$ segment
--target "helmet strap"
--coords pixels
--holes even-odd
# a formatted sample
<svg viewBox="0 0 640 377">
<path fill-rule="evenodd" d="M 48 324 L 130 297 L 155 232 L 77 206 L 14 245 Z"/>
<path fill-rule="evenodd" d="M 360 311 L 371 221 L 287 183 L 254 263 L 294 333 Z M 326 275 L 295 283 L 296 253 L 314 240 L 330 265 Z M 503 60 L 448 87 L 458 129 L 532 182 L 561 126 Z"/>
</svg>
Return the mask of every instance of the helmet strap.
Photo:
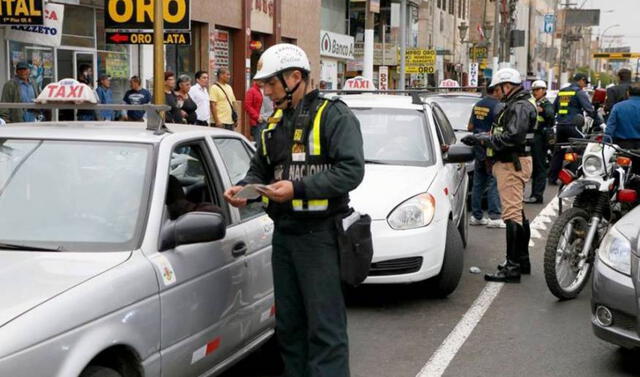
<svg viewBox="0 0 640 377">
<path fill-rule="evenodd" d="M 299 87 L 302 80 L 296 84 L 293 88 L 289 88 L 285 81 L 283 72 L 278 72 L 277 77 L 281 83 L 285 91 L 285 96 L 282 98 L 276 101 L 274 101 L 275 104 L 279 106 L 285 103 L 286 102 L 288 102 L 287 107 L 290 107 L 291 105 L 293 94 Z"/>
</svg>

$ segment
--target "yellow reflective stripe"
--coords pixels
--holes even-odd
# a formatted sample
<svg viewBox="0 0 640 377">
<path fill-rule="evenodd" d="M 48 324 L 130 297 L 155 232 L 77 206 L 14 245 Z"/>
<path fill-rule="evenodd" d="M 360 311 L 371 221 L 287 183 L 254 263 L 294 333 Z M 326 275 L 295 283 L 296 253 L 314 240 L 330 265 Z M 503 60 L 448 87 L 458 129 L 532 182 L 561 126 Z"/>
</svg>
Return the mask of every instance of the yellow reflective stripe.
<svg viewBox="0 0 640 377">
<path fill-rule="evenodd" d="M 560 91 L 558 94 L 558 96 L 572 96 L 576 94 L 576 91 Z"/>
<path fill-rule="evenodd" d="M 305 204 L 305 200 L 296 199 L 292 200 L 293 211 L 323 211 L 327 209 L 329 204 L 329 199 L 313 199 L 306 201 L 306 207 Z"/>
<path fill-rule="evenodd" d="M 569 102 L 560 102 L 560 106 L 568 106 L 569 104 Z"/>
<path fill-rule="evenodd" d="M 544 118 L 542 116 L 538 115 L 537 117 L 537 121 L 540 122 L 544 122 Z"/>
<path fill-rule="evenodd" d="M 269 121 L 268 125 L 266 129 L 262 130 L 261 135 L 261 139 L 262 145 L 263 155 L 267 156 L 267 152 L 265 140 L 265 132 L 267 131 L 275 128 L 280 120 L 282 116 L 283 111 L 281 109 L 277 109 L 273 115 L 267 120 Z"/>
<path fill-rule="evenodd" d="M 317 156 L 321 154 L 321 146 L 320 131 L 321 117 L 323 112 L 329 101 L 325 100 L 318 110 L 314 118 L 312 131 L 309 137 L 309 154 Z"/>
<path fill-rule="evenodd" d="M 563 114 L 568 114 L 568 110 L 566 109 L 560 109 L 558 112 L 558 114 L 565 115 Z"/>
<path fill-rule="evenodd" d="M 269 198 L 268 197 L 263 195 L 261 198 L 262 202 L 265 206 L 268 206 L 269 202 Z"/>
</svg>

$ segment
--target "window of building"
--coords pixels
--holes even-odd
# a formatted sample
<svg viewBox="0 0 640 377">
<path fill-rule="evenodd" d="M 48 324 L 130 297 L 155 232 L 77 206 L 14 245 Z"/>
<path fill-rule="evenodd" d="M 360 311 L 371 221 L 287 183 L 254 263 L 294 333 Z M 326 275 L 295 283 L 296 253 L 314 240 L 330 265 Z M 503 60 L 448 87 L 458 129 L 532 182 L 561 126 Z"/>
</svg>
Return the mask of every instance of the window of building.
<svg viewBox="0 0 640 377">
<path fill-rule="evenodd" d="M 61 44 L 65 46 L 71 46 L 91 48 L 95 48 L 96 44 L 95 33 L 96 29 L 94 8 L 84 7 L 79 6 L 65 5 L 63 24 L 63 31 L 61 40 Z"/>
<path fill-rule="evenodd" d="M 30 77 L 35 83 L 40 90 L 53 81 L 55 76 L 54 57 L 54 52 L 52 47 L 41 46 L 12 41 L 9 41 L 9 57 L 8 78 L 14 77 L 17 63 L 22 62 L 26 62 L 30 68 Z"/>
<path fill-rule="evenodd" d="M 455 0 L 449 0 L 449 14 L 454 15 L 455 13 Z"/>
</svg>

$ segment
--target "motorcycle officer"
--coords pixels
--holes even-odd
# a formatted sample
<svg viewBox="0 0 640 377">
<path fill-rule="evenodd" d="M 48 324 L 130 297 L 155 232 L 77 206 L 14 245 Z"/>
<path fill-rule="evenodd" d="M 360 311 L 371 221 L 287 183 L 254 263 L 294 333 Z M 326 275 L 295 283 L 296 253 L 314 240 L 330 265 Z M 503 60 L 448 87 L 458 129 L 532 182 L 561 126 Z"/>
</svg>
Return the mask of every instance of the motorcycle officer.
<svg viewBox="0 0 640 377">
<path fill-rule="evenodd" d="M 496 72 L 491 85 L 501 87 L 505 107 L 498 116 L 497 123 L 493 126 L 490 134 L 470 135 L 462 139 L 463 143 L 470 145 L 480 145 L 487 148 L 487 157 L 494 160 L 493 174 L 496 178 L 503 210 L 502 217 L 506 224 L 506 262 L 499 266 L 497 273 L 485 275 L 485 280 L 501 282 L 520 282 L 521 273 L 530 273 L 530 265 L 528 251 L 530 232 L 523 208 L 524 185 L 531 178 L 532 162 L 528 140 L 532 140 L 537 123 L 537 110 L 535 101 L 529 92 L 523 88 L 520 73 L 513 68 L 503 68 Z"/>
<path fill-rule="evenodd" d="M 246 205 L 247 200 L 234 197 L 245 184 L 270 184 L 261 190 L 267 214 L 274 220 L 272 263 L 276 312 L 276 331 L 285 366 L 284 377 L 348 377 L 350 373 L 346 321 L 346 312 L 340 276 L 336 218 L 349 210 L 349 192 L 359 185 L 364 175 L 363 141 L 358 120 L 344 103 L 336 99 L 323 98 L 317 90 L 311 90 L 309 61 L 305 52 L 296 45 L 281 43 L 270 47 L 260 57 L 254 79 L 264 82 L 264 93 L 273 100 L 276 110 L 261 133 L 257 151 L 254 155 L 245 178 L 238 185 L 227 190 L 224 195 L 229 204 L 239 207 Z"/>
<path fill-rule="evenodd" d="M 556 132 L 556 144 L 569 142 L 569 138 L 583 138 L 584 134 L 576 126 L 573 119 L 578 115 L 582 116 L 585 113 L 596 121 L 598 117 L 593 106 L 590 101 L 587 93 L 583 90 L 589 83 L 588 77 L 582 73 L 576 73 L 573 78 L 573 82 L 570 86 L 560 90 L 554 104 L 557 125 Z M 564 150 L 557 146 L 553 154 L 549 176 L 549 183 L 556 184 L 559 172 L 562 168 L 562 164 L 564 155 Z"/>
<path fill-rule="evenodd" d="M 534 134 L 534 138 L 532 150 L 532 160 L 533 164 L 531 192 L 531 196 L 523 200 L 526 203 L 542 203 L 546 184 L 548 169 L 548 165 L 547 152 L 549 147 L 547 138 L 548 132 L 553 131 L 553 127 L 555 122 L 555 114 L 551 102 L 546 98 L 547 86 L 544 80 L 537 80 L 532 83 L 531 91 L 536 101 L 538 116 L 537 114 L 538 125 Z"/>
</svg>

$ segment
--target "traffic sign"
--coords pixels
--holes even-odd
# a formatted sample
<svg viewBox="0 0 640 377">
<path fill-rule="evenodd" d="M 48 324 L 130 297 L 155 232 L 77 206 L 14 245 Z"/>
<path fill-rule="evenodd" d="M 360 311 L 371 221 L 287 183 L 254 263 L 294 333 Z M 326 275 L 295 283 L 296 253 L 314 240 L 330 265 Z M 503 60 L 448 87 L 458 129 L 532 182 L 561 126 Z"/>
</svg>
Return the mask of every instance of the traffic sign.
<svg viewBox="0 0 640 377">
<path fill-rule="evenodd" d="M 405 55 L 405 72 L 412 74 L 420 74 L 424 73 L 431 74 L 435 73 L 435 66 L 437 54 L 435 50 L 412 48 L 407 48 Z"/>
<path fill-rule="evenodd" d="M 544 32 L 549 34 L 553 34 L 555 32 L 556 26 L 555 28 L 556 22 L 556 16 L 553 14 L 546 14 L 544 17 Z"/>
<path fill-rule="evenodd" d="M 152 44 L 154 40 L 153 36 L 153 32 L 106 32 L 106 39 L 108 44 L 131 44 L 135 45 Z M 164 44 L 175 45 L 191 45 L 191 32 L 164 32 Z"/>
<path fill-rule="evenodd" d="M 154 1 L 144 0 L 105 0 L 105 29 L 153 30 Z M 190 30 L 190 0 L 163 0 L 163 9 L 164 29 L 171 30 Z"/>
</svg>

